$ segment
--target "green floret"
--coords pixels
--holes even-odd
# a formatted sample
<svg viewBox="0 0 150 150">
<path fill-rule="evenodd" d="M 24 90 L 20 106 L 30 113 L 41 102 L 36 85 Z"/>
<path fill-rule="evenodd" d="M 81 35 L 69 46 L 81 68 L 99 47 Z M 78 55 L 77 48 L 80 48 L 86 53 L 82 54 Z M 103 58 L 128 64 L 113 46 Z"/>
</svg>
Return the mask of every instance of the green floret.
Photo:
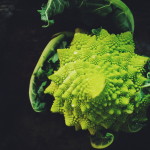
<svg viewBox="0 0 150 150">
<path fill-rule="evenodd" d="M 48 77 L 52 82 L 45 90 L 45 93 L 53 95 L 55 99 L 51 108 L 51 112 L 64 114 L 66 126 L 73 126 L 77 129 L 89 130 L 90 134 L 95 135 L 105 129 L 109 129 L 113 131 L 125 130 L 130 132 L 139 130 L 142 126 L 135 126 L 134 123 L 139 124 L 146 120 L 146 110 L 150 102 L 149 98 L 139 99 L 137 96 L 147 79 L 143 74 L 145 65 L 149 59 L 148 57 L 140 56 L 134 53 L 134 44 L 131 32 L 126 32 L 119 35 L 109 34 L 106 30 L 102 29 L 98 35 L 88 35 L 81 33 L 77 33 L 75 34 L 70 47 L 66 49 L 58 49 L 58 55 L 60 62 L 60 68 L 53 74 Z M 110 143 L 112 143 L 113 136 L 107 133 L 111 138 Z"/>
</svg>

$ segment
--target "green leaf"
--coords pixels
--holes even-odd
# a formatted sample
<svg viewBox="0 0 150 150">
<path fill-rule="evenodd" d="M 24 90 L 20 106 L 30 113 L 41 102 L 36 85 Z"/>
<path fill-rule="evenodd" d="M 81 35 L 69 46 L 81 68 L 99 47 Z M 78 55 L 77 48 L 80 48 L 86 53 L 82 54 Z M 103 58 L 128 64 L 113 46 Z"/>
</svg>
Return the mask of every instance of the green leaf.
<svg viewBox="0 0 150 150">
<path fill-rule="evenodd" d="M 78 0 L 78 6 L 82 12 L 86 15 L 87 14 L 99 15 L 101 17 L 106 17 L 111 14 L 113 15 L 113 19 L 116 24 L 117 27 L 123 31 L 130 31 L 134 32 L 134 19 L 132 13 L 126 4 L 124 3 L 120 0 L 90 0 L 82 1 L 82 5 L 80 5 L 81 1 L 82 0 Z M 84 22 L 84 17 L 83 20 Z"/>
<path fill-rule="evenodd" d="M 48 23 L 44 26 L 42 27 L 47 27 L 55 22 L 53 21 L 55 20 L 51 20 L 52 17 L 58 14 L 63 13 L 64 9 L 69 8 L 71 9 L 74 8 L 82 14 L 80 15 L 81 17 L 83 13 L 84 18 L 82 20 L 84 23 L 85 21 L 87 25 L 92 23 L 91 22 L 93 17 L 91 18 L 90 19 L 89 15 L 104 17 L 107 17 L 108 15 L 113 14 L 114 21 L 118 27 L 122 31 L 130 31 L 134 32 L 134 19 L 132 13 L 126 4 L 124 3 L 120 0 L 48 0 L 48 3 L 45 5 L 43 5 L 41 10 L 38 10 L 38 11 L 41 15 L 41 20 L 42 20 Z M 78 20 L 76 20 L 77 22 L 82 18 L 78 18 Z M 74 17 L 72 16 L 71 16 L 72 18 Z M 88 22 L 87 20 L 88 18 Z"/>
<path fill-rule="evenodd" d="M 58 61 L 58 54 L 57 53 L 53 56 L 52 61 L 54 63 Z"/>
<path fill-rule="evenodd" d="M 123 30 L 124 31 L 126 31 L 131 30 L 129 31 L 134 32 L 134 19 L 132 13 L 125 3 L 124 3 L 120 0 L 110 0 L 111 3 L 112 1 L 112 5 L 114 5 L 116 7 L 114 13 L 114 20 L 119 28 Z"/>
<path fill-rule="evenodd" d="M 47 71 L 47 76 L 49 76 L 53 73 L 53 69 L 51 69 L 53 68 L 49 69 L 48 73 Z"/>
<path fill-rule="evenodd" d="M 106 135 L 102 135 L 102 134 L 98 132 L 99 133 L 94 134 L 96 135 L 91 136 L 91 144 L 93 148 L 99 149 L 103 149 L 109 146 L 113 143 L 114 139 L 114 135 L 110 133 L 106 133 Z"/>
<path fill-rule="evenodd" d="M 47 61 L 50 62 L 52 61 L 54 63 L 56 63 L 58 60 L 58 54 L 56 53 L 51 57 L 49 57 L 51 58 Z"/>
<path fill-rule="evenodd" d="M 38 101 L 37 102 L 32 104 L 32 106 L 34 109 L 34 111 L 39 112 L 43 112 L 45 110 L 46 104 L 46 103 Z"/>
<path fill-rule="evenodd" d="M 42 83 L 39 88 L 37 92 L 37 93 L 39 96 L 43 93 L 44 89 L 47 84 L 47 81 L 46 81 L 42 82 Z"/>
<path fill-rule="evenodd" d="M 49 68 L 47 70 L 47 65 L 50 66 L 50 67 L 53 65 L 51 65 L 52 63 L 54 64 L 57 60 L 58 59 L 56 54 L 57 52 L 57 47 L 58 49 L 60 44 L 64 39 L 64 35 L 61 34 L 50 41 L 46 47 L 41 55 L 41 56 L 34 70 L 30 80 L 29 95 L 31 104 L 34 110 L 38 112 L 44 111 L 44 107 L 46 110 L 46 102 L 43 102 L 44 96 L 44 87 L 47 86 L 48 86 L 47 78 L 47 74 L 53 73 L 52 72 L 54 68 Z M 46 61 L 50 59 L 53 59 L 51 60 L 54 61 L 49 63 Z"/>
<path fill-rule="evenodd" d="M 51 75 L 55 69 L 59 66 L 58 61 L 57 49 L 62 48 L 66 48 L 69 44 L 68 40 L 69 41 L 71 40 L 73 35 L 63 32 L 65 33 L 60 34 L 51 40 L 47 45 L 43 51 L 39 59 L 33 72 L 30 80 L 29 93 L 30 101 L 33 109 L 37 112 L 41 112 L 46 110 L 49 109 L 50 106 L 48 106 L 48 101 L 44 99 L 45 97 L 44 91 L 46 86 L 48 86 L 49 82 L 47 76 Z"/>
<path fill-rule="evenodd" d="M 50 25 L 54 24 L 54 20 L 49 19 L 57 14 L 62 13 L 64 10 L 64 8 L 69 6 L 69 2 L 65 0 L 48 0 L 48 3 L 47 4 L 42 6 L 40 11 L 39 9 L 38 11 L 41 15 L 41 20 L 48 23 L 47 24 L 47 25 L 42 26 L 44 27 L 48 27 Z"/>
</svg>

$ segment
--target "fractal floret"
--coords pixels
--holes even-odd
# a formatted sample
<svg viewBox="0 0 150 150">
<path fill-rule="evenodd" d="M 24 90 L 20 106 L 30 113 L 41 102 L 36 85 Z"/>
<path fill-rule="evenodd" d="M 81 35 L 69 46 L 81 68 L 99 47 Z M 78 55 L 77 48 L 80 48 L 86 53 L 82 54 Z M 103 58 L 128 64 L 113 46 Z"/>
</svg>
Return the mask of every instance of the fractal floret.
<svg viewBox="0 0 150 150">
<path fill-rule="evenodd" d="M 49 94 L 54 96 L 54 101 L 50 111 L 56 113 L 60 113 L 64 115 L 66 126 L 75 126 L 76 130 L 80 129 L 84 130 L 88 130 L 93 137 L 91 140 L 92 146 L 96 148 L 104 148 L 110 145 L 113 140 L 113 134 L 107 133 L 105 137 L 103 135 L 103 131 L 120 131 L 137 132 L 142 128 L 142 124 L 147 120 L 146 113 L 148 107 L 150 103 L 150 96 L 148 93 L 145 97 L 143 90 L 147 83 L 149 84 L 149 77 L 146 73 L 145 66 L 148 62 L 149 58 L 144 56 L 140 56 L 134 53 L 135 47 L 133 40 L 133 36 L 131 32 L 127 32 L 116 35 L 114 34 L 110 34 L 104 29 L 100 29 L 96 30 L 93 30 L 93 34 L 89 35 L 82 33 L 75 33 L 73 40 L 68 48 L 60 49 L 57 50 L 60 65 L 57 71 L 53 71 L 55 72 L 47 78 L 52 81 L 49 86 L 45 89 L 44 93 Z M 101 138 L 100 142 L 97 142 L 95 136 L 96 136 Z"/>
</svg>

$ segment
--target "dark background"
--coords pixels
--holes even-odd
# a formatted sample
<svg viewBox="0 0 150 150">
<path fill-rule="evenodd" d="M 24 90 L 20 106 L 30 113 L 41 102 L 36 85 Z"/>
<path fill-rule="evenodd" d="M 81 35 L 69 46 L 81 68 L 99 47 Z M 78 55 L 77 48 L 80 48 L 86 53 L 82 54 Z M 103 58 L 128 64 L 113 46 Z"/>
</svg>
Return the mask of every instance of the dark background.
<svg viewBox="0 0 150 150">
<path fill-rule="evenodd" d="M 53 34 L 61 31 L 68 30 L 73 31 L 75 27 L 83 27 L 77 22 L 73 22 L 74 18 L 71 17 L 73 16 L 78 19 L 79 16 L 72 12 L 56 17 L 56 24 L 50 28 L 42 28 L 43 23 L 40 19 L 40 15 L 35 11 L 40 8 L 42 4 L 46 0 L 0 0 L 0 80 L 0 96 L 1 94 L 0 102 L 0 150 L 58 150 L 93 150 L 90 145 L 89 134 L 84 131 L 80 131 L 76 132 L 73 127 L 66 127 L 62 115 L 49 113 L 37 113 L 32 110 L 29 100 L 28 93 L 29 82 L 31 74 L 41 53 Z M 123 0 L 131 9 L 135 18 L 135 39 L 137 46 L 136 52 L 143 55 L 150 56 L 150 2 L 145 0 L 141 1 L 133 0 Z M 120 132 L 116 135 L 114 143 L 105 150 L 150 150 L 150 122 L 148 125 L 139 132 L 130 134 Z M 150 113 L 148 113 L 149 117 Z"/>
</svg>

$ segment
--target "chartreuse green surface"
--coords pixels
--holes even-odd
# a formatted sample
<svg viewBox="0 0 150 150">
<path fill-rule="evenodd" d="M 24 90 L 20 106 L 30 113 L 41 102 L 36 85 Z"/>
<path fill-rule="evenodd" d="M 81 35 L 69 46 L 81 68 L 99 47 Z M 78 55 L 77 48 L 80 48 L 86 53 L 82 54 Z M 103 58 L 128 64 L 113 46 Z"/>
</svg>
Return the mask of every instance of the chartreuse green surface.
<svg viewBox="0 0 150 150">
<path fill-rule="evenodd" d="M 121 130 L 125 131 L 134 132 L 139 131 L 142 127 L 142 122 L 146 122 L 146 111 L 150 101 L 149 95 L 142 97 L 139 96 L 143 86 L 148 80 L 144 75 L 145 71 L 144 67 L 148 60 L 148 57 L 140 56 L 134 53 L 135 47 L 133 40 L 133 35 L 129 32 L 122 33 L 117 35 L 108 33 L 105 29 L 101 29 L 92 31 L 96 35 L 89 35 L 82 33 L 75 33 L 74 37 L 69 48 L 63 49 L 58 49 L 57 51 L 60 63 L 60 68 L 47 78 L 52 81 L 43 93 L 54 95 L 54 101 L 50 111 L 56 113 L 60 113 L 64 115 L 66 126 L 75 126 L 76 131 L 80 129 L 89 131 L 91 135 L 91 145 L 95 148 L 101 149 L 107 147 L 112 143 L 114 138 L 113 134 L 107 132 L 105 137 L 101 132 L 108 129 L 112 131 L 117 131 Z"/>
</svg>

